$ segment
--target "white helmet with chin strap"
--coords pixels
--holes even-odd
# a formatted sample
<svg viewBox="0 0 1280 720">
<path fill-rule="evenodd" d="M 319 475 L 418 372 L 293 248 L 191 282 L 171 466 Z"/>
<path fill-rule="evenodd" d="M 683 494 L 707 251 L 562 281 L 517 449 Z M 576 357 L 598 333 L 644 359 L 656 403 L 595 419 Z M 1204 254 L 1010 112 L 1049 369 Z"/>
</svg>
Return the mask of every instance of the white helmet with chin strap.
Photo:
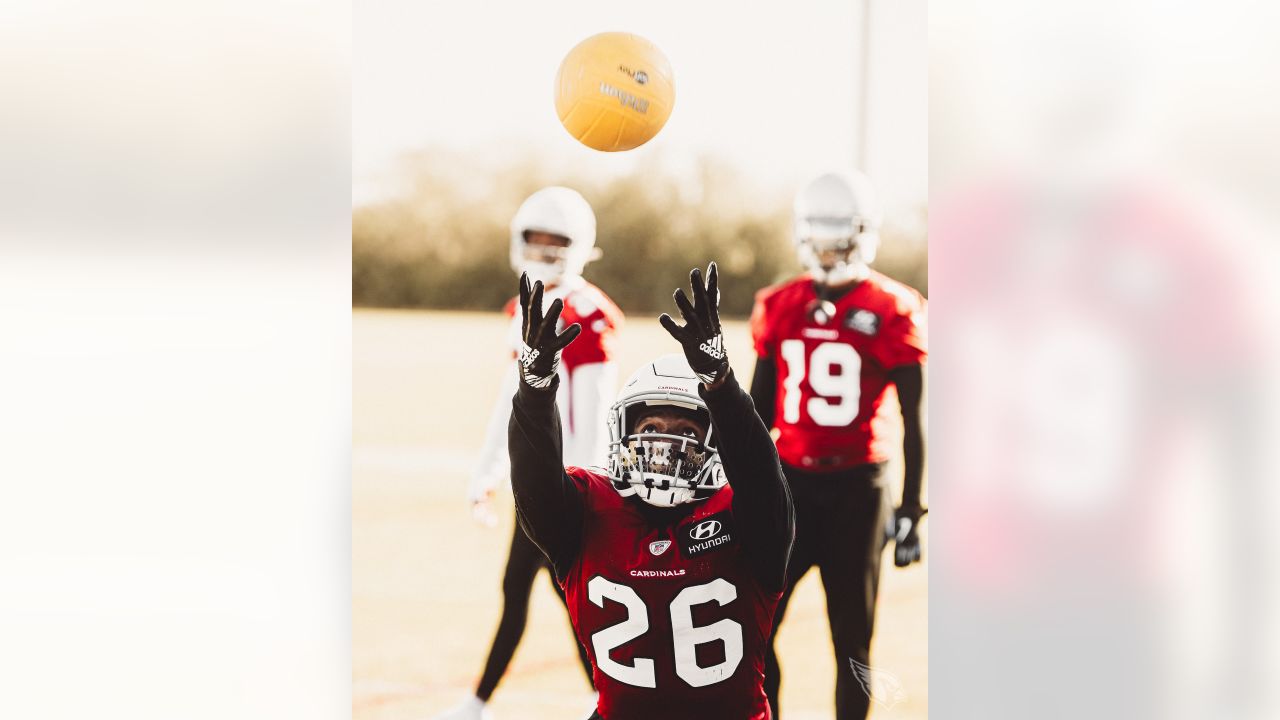
<svg viewBox="0 0 1280 720">
<path fill-rule="evenodd" d="M 798 192 L 794 206 L 794 240 L 800 261 L 818 282 L 829 285 L 843 282 L 864 276 L 875 257 L 879 242 L 878 230 L 882 219 L 882 210 L 875 190 L 866 176 L 856 171 L 826 173 L 812 180 Z"/>
<path fill-rule="evenodd" d="M 716 449 L 712 444 L 710 414 L 697 389 L 700 382 L 683 355 L 669 354 L 645 365 L 627 380 L 609 413 L 610 438 L 609 455 L 609 475 L 615 489 L 624 497 L 634 495 L 653 506 L 670 507 L 706 499 L 728 483 Z M 646 408 L 669 406 L 678 412 L 696 414 L 708 429 L 706 438 L 656 433 L 634 433 L 636 419 Z"/>
<path fill-rule="evenodd" d="M 532 281 L 542 280 L 545 284 L 556 283 L 581 274 L 586 263 L 592 259 L 596 238 L 596 218 L 589 204 L 578 192 L 565 187 L 551 186 L 537 191 L 524 201 L 511 222 L 510 262 L 516 273 L 527 273 Z M 529 232 L 539 232 L 561 236 L 569 240 L 569 245 L 563 248 L 531 245 L 526 241 Z"/>
</svg>

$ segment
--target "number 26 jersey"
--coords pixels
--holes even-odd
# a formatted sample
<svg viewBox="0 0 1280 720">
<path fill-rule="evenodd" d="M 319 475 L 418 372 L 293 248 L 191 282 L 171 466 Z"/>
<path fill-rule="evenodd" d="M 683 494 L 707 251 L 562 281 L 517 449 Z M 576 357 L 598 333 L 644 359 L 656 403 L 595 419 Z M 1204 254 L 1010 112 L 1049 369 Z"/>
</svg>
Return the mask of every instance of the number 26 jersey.
<svg viewBox="0 0 1280 720">
<path fill-rule="evenodd" d="M 759 573 L 742 546 L 743 533 L 754 532 L 732 513 L 733 491 L 727 485 L 683 515 L 639 506 L 634 498 L 621 498 L 605 476 L 578 468 L 567 468 L 568 476 L 579 486 L 584 506 L 583 543 L 579 554 L 561 581 L 574 629 L 592 661 L 601 715 L 608 720 L 769 720 L 770 712 L 763 686 L 764 658 L 780 591 L 766 589 L 758 579 Z"/>
<path fill-rule="evenodd" d="M 925 300 L 918 292 L 873 270 L 869 277 L 835 301 L 835 315 L 822 324 L 808 312 L 817 297 L 812 279 L 805 276 L 759 291 L 751 319 L 752 340 L 758 357 L 774 361 L 777 373 L 774 415 L 779 457 L 785 465 L 812 470 L 832 470 L 887 460 L 891 452 L 887 429 L 892 411 L 883 405 L 890 388 L 889 371 L 905 365 L 923 364 L 926 357 Z"/>
</svg>

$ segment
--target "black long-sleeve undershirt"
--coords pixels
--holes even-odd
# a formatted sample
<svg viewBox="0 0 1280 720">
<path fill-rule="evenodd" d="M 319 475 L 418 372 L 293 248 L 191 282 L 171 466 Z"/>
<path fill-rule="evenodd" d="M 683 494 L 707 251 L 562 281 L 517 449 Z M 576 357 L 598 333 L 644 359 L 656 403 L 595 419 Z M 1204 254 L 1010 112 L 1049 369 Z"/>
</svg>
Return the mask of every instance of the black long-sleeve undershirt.
<svg viewBox="0 0 1280 720">
<path fill-rule="evenodd" d="M 584 508 L 580 490 L 564 469 L 560 415 L 555 403 L 556 392 L 560 381 L 557 376 L 547 388 L 535 389 L 521 381 L 515 396 L 508 432 L 512 487 L 518 521 L 526 533 L 548 558 L 558 579 L 563 579 L 581 547 Z"/>
<path fill-rule="evenodd" d="M 889 371 L 889 379 L 896 385 L 904 427 L 903 443 L 904 479 L 901 505 L 916 509 L 921 506 L 921 498 L 925 452 L 923 405 L 924 368 L 919 363 L 899 367 Z"/>
<path fill-rule="evenodd" d="M 777 382 L 777 369 L 775 360 L 758 355 L 753 375 L 750 390 L 750 394 L 756 410 L 767 429 L 771 429 L 774 425 L 775 417 Z"/>
<path fill-rule="evenodd" d="M 757 576 L 765 586 L 780 591 L 785 583 L 786 567 L 794 537 L 794 512 L 791 493 L 783 473 L 774 443 L 767 428 L 756 411 L 751 398 L 731 372 L 722 384 L 712 391 L 701 385 L 698 392 L 707 404 L 712 419 L 713 437 L 729 484 L 733 490 L 733 515 L 740 528 L 745 528 L 740 542 L 757 569 Z"/>
<path fill-rule="evenodd" d="M 781 590 L 794 533 L 794 513 L 791 496 L 772 441 L 747 395 L 732 374 L 716 390 L 699 389 L 710 412 L 714 429 L 712 441 L 717 448 L 730 486 L 734 491 L 733 511 L 741 542 L 763 585 Z M 584 507 L 580 489 L 563 469 L 561 427 L 555 401 L 558 379 L 545 389 L 534 389 L 522 382 L 513 400 L 513 410 L 509 426 L 512 486 L 519 523 L 550 561 L 559 578 L 563 578 L 581 550 Z"/>
</svg>

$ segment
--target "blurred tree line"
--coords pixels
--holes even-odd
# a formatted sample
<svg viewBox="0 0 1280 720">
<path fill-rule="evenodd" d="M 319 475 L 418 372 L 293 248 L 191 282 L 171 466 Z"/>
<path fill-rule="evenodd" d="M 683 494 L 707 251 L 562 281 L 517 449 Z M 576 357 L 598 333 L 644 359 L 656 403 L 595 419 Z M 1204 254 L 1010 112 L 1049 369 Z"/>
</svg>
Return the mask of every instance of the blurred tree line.
<svg viewBox="0 0 1280 720">
<path fill-rule="evenodd" d="M 644 162 L 628 174 L 604 180 L 550 172 L 548 164 L 535 157 L 489 162 L 440 151 L 424 151 L 402 159 L 400 191 L 375 203 L 355 208 L 352 219 L 353 305 L 360 307 L 497 310 L 515 293 L 516 278 L 509 265 L 509 222 L 522 200 L 541 187 L 557 183 L 579 190 L 595 210 L 598 222 L 597 244 L 604 256 L 586 267 L 585 278 L 603 288 L 627 314 L 672 311 L 671 292 L 687 283 L 688 269 L 716 260 L 722 273 L 722 311 L 727 317 L 749 315 L 755 291 L 800 272 L 790 240 L 790 196 L 764 201 L 749 194 L 735 169 L 710 157 L 695 160 L 692 172 L 672 173 L 657 160 Z M 882 232 L 883 243 L 875 267 L 927 294 L 926 212 L 923 207 L 911 217 L 888 218 Z"/>
</svg>

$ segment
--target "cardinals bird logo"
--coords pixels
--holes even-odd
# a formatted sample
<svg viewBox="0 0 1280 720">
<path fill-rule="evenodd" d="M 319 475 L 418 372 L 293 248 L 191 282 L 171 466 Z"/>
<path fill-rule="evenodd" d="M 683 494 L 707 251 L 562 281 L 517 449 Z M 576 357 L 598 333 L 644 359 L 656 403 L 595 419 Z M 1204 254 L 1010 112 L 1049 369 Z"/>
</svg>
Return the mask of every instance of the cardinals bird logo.
<svg viewBox="0 0 1280 720">
<path fill-rule="evenodd" d="M 871 700 L 888 710 L 903 700 L 907 697 L 898 678 L 892 674 L 860 663 L 853 658 L 849 658 L 851 669 L 865 692 Z"/>
</svg>

